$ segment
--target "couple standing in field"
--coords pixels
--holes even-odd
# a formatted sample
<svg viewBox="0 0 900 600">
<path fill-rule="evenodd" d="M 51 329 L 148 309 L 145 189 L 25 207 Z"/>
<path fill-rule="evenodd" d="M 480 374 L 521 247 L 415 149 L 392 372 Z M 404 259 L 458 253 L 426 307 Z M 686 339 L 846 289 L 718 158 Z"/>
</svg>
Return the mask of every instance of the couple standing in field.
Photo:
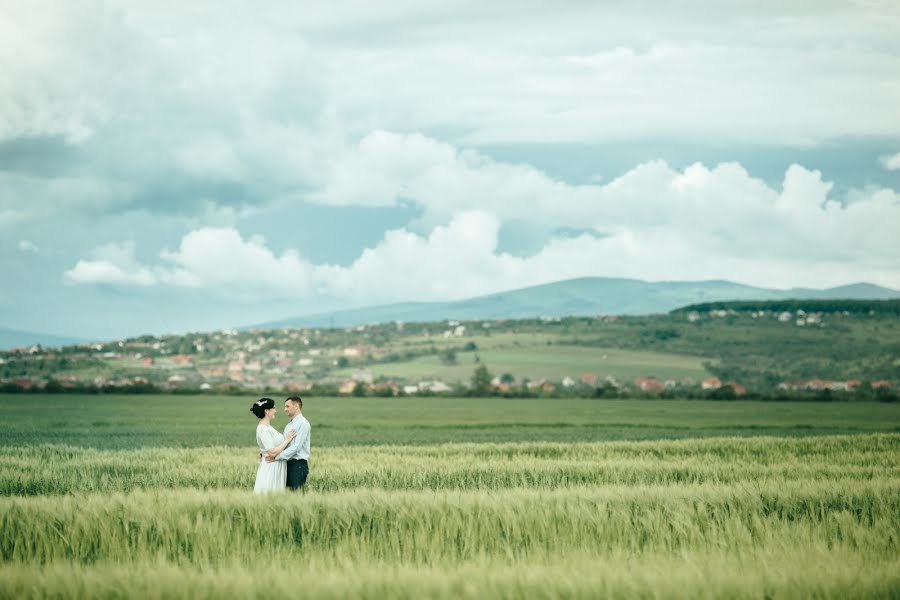
<svg viewBox="0 0 900 600">
<path fill-rule="evenodd" d="M 256 436 L 259 451 L 259 465 L 253 492 L 259 494 L 289 489 L 295 491 L 303 487 L 309 474 L 308 461 L 310 454 L 310 441 L 311 427 L 309 422 L 302 414 L 302 399 L 296 395 L 285 399 L 284 410 L 290 419 L 282 435 L 270 424 L 276 415 L 275 402 L 269 398 L 263 398 L 253 404 L 250 411 L 259 419 Z"/>
</svg>

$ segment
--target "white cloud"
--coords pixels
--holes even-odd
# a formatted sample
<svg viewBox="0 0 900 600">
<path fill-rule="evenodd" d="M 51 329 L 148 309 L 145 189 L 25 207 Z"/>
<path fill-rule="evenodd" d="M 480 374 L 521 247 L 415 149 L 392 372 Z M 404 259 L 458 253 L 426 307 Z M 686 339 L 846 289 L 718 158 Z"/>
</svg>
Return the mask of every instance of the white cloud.
<svg viewBox="0 0 900 600">
<path fill-rule="evenodd" d="M 363 138 L 355 148 L 350 149 L 330 165 L 322 188 L 308 197 L 311 201 L 325 204 L 349 206 L 389 206 L 405 202 L 422 206 L 426 211 L 426 220 L 432 224 L 446 219 L 456 212 L 484 208 L 504 218 L 532 219 L 537 215 L 558 225 L 583 224 L 590 211 L 588 200 L 599 188 L 595 186 L 572 186 L 552 179 L 534 167 L 496 162 L 473 150 L 460 151 L 448 144 L 417 134 L 406 135 L 383 131 L 377 131 Z"/>
<path fill-rule="evenodd" d="M 422 136 L 378 132 L 363 139 L 355 150 L 333 165 L 329 183 L 313 198 L 319 202 L 341 205 L 394 205 L 403 202 L 423 207 L 426 227 L 446 222 L 460 211 L 483 210 L 503 221 L 529 221 L 550 230 L 561 227 L 590 228 L 607 237 L 629 232 L 668 231 L 704 239 L 708 250 L 717 254 L 737 253 L 745 257 L 783 257 L 787 259 L 826 257 L 876 261 L 896 253 L 891 240 L 891 228 L 900 228 L 900 210 L 897 193 L 889 189 L 865 189 L 846 207 L 828 195 L 832 184 L 822 180 L 821 173 L 794 164 L 786 171 L 781 191 L 752 176 L 738 163 L 723 163 L 710 168 L 698 163 L 678 172 L 662 161 L 644 163 L 606 184 L 572 185 L 553 179 L 530 166 L 499 163 L 473 151 L 458 151 L 451 146 Z"/>
<path fill-rule="evenodd" d="M 752 177 L 738 164 L 722 164 L 710 169 L 698 163 L 680 172 L 659 161 L 643 164 L 605 185 L 567 186 L 532 170 L 493 163 L 473 154 L 455 153 L 424 138 L 402 139 L 383 136 L 362 145 L 362 155 L 372 145 L 384 159 L 373 172 L 381 179 L 379 202 L 397 202 L 407 190 L 435 190 L 434 196 L 424 195 L 425 210 L 436 210 L 447 219 L 422 236 L 404 228 L 388 231 L 379 243 L 363 252 L 350 266 L 316 265 L 289 250 L 277 256 L 260 237 L 243 238 L 235 228 L 202 228 L 185 235 L 178 250 L 161 254 L 166 264 L 152 268 L 153 283 L 204 288 L 233 297 L 332 297 L 346 302 L 367 303 L 401 300 L 448 300 L 573 277 L 588 276 L 635 277 L 652 280 L 727 279 L 757 285 L 781 287 L 824 287 L 864 280 L 900 288 L 900 256 L 896 251 L 896 231 L 900 230 L 900 195 L 889 189 L 859 190 L 852 202 L 843 204 L 828 196 L 832 186 L 817 172 L 795 165 L 787 170 L 780 191 Z M 522 258 L 498 251 L 499 230 L 505 219 L 526 217 L 532 222 L 595 229 L 596 235 L 549 239 L 537 253 Z M 390 152 L 396 142 L 416 149 L 395 163 Z M 97 267 L 96 279 L 129 281 Z M 462 186 L 445 191 L 440 181 L 463 181 Z M 461 202 L 449 202 L 452 193 L 468 191 Z M 148 272 L 150 268 L 132 266 L 131 272 Z"/>
<path fill-rule="evenodd" d="M 232 144 L 220 135 L 211 135 L 194 140 L 174 151 L 174 157 L 177 164 L 187 172 L 200 177 L 209 177 L 217 179 L 241 181 L 245 178 L 244 168 L 240 160 L 236 155 Z"/>
<path fill-rule="evenodd" d="M 520 3 L 513 19 L 505 9 L 477 4 L 402 2 L 388 10 L 359 3 L 328 7 L 289 3 L 260 11 L 253 7 L 209 2 L 171 3 L 92 0 L 78 6 L 40 0 L 10 4 L 0 19 L 0 55 L 17 57 L 0 63 L 0 141 L 33 138 L 65 139 L 68 149 L 90 164 L 90 176 L 116 186 L 150 188 L 183 178 L 190 184 L 220 182 L 244 185 L 242 201 L 252 204 L 297 197 L 326 185 L 333 201 L 360 195 L 349 158 L 341 158 L 344 142 L 381 130 L 443 132 L 433 135 L 455 145 L 566 142 L 601 144 L 662 139 L 707 144 L 750 142 L 772 145 L 811 144 L 844 136 L 900 135 L 900 88 L 893 84 L 900 69 L 897 10 L 889 3 L 815 3 L 815 7 L 766 3 L 722 9 L 716 2 L 702 3 L 691 9 L 628 3 Z M 179 187 L 177 200 L 158 204 L 134 194 L 127 201 L 182 210 L 196 200 L 201 208 L 211 198 Z M 367 201 L 375 205 L 393 192 L 392 182 L 372 177 Z M 325 164 L 336 161 L 346 168 L 329 181 L 321 178 Z M 0 206 L 0 218 L 11 222 L 13 209 Z"/>
<path fill-rule="evenodd" d="M 174 251 L 164 251 L 161 256 L 164 260 L 172 265 L 159 269 L 160 280 L 167 283 L 220 290 L 241 298 L 263 296 L 267 294 L 302 296 L 309 292 L 314 269 L 312 265 L 299 257 L 295 251 L 290 250 L 278 256 L 266 247 L 265 240 L 257 235 L 245 241 L 236 229 L 227 228 L 204 228 L 193 231 L 184 236 L 178 249 Z"/>
<path fill-rule="evenodd" d="M 120 244 L 110 244 L 99 247 L 94 250 L 92 259 L 80 259 L 73 268 L 65 271 L 64 278 L 72 283 L 150 286 L 160 282 L 152 270 L 138 263 L 135 257 L 135 246 L 133 242 L 124 242 Z"/>
<path fill-rule="evenodd" d="M 798 145 L 808 145 L 841 136 L 900 135 L 900 122 L 893 107 L 900 101 L 898 90 L 886 84 L 900 68 L 900 55 L 895 51 L 878 51 L 834 45 L 811 49 L 778 44 L 766 45 L 746 44 L 739 39 L 729 41 L 653 42 L 632 47 L 597 47 L 572 54 L 524 53 L 496 46 L 434 44 L 411 51 L 407 47 L 337 53 L 337 68 L 331 69 L 330 87 L 336 91 L 354 89 L 359 93 L 334 93 L 334 103 L 358 132 L 377 128 L 415 130 L 449 129 L 465 132 L 455 139 L 464 144 L 554 143 L 605 143 L 646 138 Z"/>
<path fill-rule="evenodd" d="M 35 253 L 39 251 L 39 247 L 32 242 L 28 240 L 23 240 L 18 241 L 18 247 L 21 252 Z"/>
<path fill-rule="evenodd" d="M 103 178 L 85 174 L 42 177 L 10 171 L 0 171 L 0 227 L 44 219 L 53 219 L 67 213 L 78 213 L 89 216 L 123 209 L 131 201 L 134 191 L 130 185 L 107 180 Z"/>
<path fill-rule="evenodd" d="M 893 155 L 883 156 L 880 158 L 880 162 L 884 168 L 891 171 L 900 170 L 900 152 Z"/>
</svg>

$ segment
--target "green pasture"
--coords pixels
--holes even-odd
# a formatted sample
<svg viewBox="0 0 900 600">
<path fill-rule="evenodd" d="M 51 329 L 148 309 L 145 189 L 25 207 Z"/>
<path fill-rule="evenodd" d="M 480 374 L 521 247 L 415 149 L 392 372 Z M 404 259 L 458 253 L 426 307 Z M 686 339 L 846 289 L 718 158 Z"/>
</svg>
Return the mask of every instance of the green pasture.
<svg viewBox="0 0 900 600">
<path fill-rule="evenodd" d="M 900 431 L 900 404 L 866 402 L 848 403 L 662 400 L 451 398 L 387 398 L 307 397 L 303 408 L 313 427 L 313 442 L 316 447 L 382 444 L 426 444 L 456 442 L 560 442 L 655 439 L 735 435 L 810 435 Z M 175 395 L 76 395 L 21 394 L 0 396 L 0 446 L 21 447 L 49 443 L 106 449 L 150 447 L 253 447 L 256 421 L 248 409 L 257 396 Z M 274 424 L 281 428 L 287 421 L 282 413 Z"/>
<path fill-rule="evenodd" d="M 577 381 L 582 373 L 591 372 L 602 378 L 611 376 L 621 381 L 630 382 L 639 376 L 652 376 L 662 379 L 671 378 L 679 381 L 685 378 L 700 379 L 710 375 L 703 365 L 704 359 L 692 356 L 644 351 L 635 351 L 606 348 L 539 344 L 534 341 L 511 343 L 498 337 L 479 342 L 479 350 L 472 352 L 457 352 L 455 364 L 445 364 L 441 356 L 429 355 L 402 362 L 369 364 L 374 375 L 416 381 L 424 379 L 438 379 L 448 382 L 468 382 L 474 369 L 480 364 L 485 364 L 494 375 L 510 373 L 519 381 L 525 378 L 533 380 L 544 378 L 558 382 L 568 375 Z M 350 376 L 355 369 L 336 370 L 337 375 Z"/>
</svg>

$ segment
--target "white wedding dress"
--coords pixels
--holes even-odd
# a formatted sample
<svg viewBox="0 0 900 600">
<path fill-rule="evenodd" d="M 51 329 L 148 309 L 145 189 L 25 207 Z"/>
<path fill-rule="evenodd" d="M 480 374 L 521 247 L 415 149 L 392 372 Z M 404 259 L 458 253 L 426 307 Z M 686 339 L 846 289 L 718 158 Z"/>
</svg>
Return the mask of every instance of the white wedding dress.
<svg viewBox="0 0 900 600">
<path fill-rule="evenodd" d="M 286 487 L 286 461 L 266 462 L 265 457 L 266 451 L 281 444 L 283 440 L 283 435 L 270 425 L 258 425 L 256 434 L 258 446 L 263 455 L 258 468 L 254 489 L 254 493 L 259 494 L 278 491 L 284 491 Z"/>
</svg>

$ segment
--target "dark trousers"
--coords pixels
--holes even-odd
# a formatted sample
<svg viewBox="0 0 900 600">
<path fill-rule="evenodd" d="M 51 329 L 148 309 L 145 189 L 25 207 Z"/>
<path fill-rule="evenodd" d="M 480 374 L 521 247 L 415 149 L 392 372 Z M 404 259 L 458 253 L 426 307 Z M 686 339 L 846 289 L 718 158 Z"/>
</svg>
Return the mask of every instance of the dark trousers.
<svg viewBox="0 0 900 600">
<path fill-rule="evenodd" d="M 307 460 L 303 459 L 292 459 L 287 461 L 287 470 L 286 485 L 289 490 L 297 490 L 304 486 L 308 477 L 309 469 Z"/>
</svg>

